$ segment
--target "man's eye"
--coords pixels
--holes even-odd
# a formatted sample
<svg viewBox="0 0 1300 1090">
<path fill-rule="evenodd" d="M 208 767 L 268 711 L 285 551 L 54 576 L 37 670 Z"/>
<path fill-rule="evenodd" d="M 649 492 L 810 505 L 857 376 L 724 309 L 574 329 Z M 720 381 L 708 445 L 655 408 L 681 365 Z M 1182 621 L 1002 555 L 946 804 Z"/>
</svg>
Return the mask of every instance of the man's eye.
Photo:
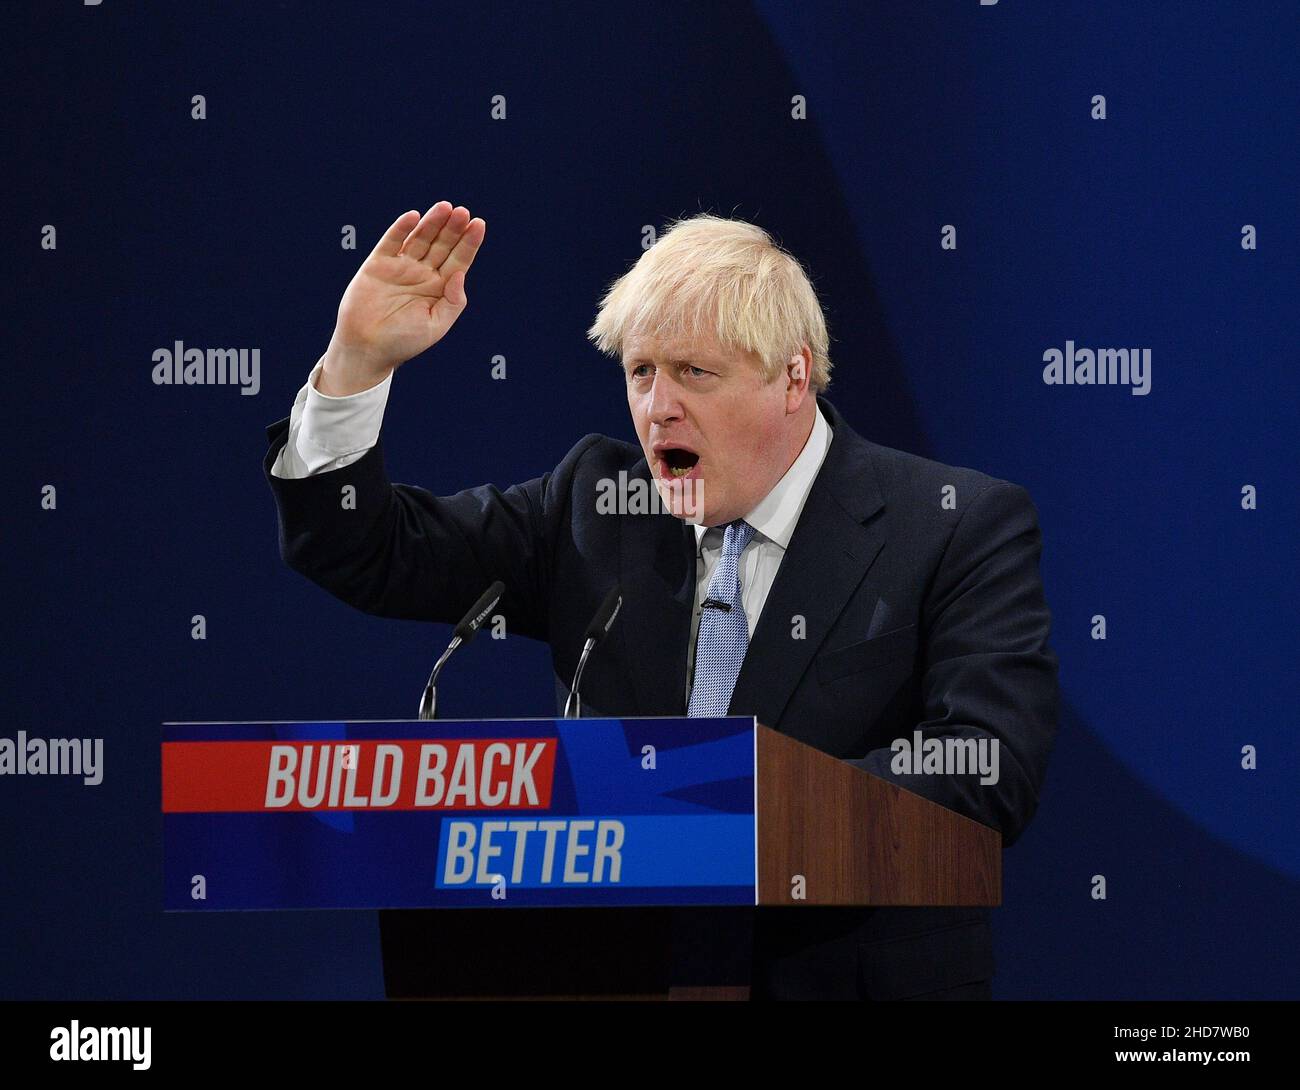
<svg viewBox="0 0 1300 1090">
<path fill-rule="evenodd" d="M 632 369 L 630 373 L 632 377 L 642 377 L 638 374 L 645 369 L 647 365 L 643 364 L 642 365 L 638 365 Z"/>
<path fill-rule="evenodd" d="M 710 373 L 699 367 L 691 365 L 690 371 L 698 377 Z"/>
</svg>

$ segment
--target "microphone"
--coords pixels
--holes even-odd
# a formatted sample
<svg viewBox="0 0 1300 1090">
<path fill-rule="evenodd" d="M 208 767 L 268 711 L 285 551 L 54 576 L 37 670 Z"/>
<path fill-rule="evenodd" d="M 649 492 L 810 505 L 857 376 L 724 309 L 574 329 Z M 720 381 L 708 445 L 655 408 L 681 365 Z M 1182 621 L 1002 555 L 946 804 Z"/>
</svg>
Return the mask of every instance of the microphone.
<svg viewBox="0 0 1300 1090">
<path fill-rule="evenodd" d="M 452 640 L 435 665 L 420 700 L 418 719 L 431 720 L 435 718 L 436 700 L 436 680 L 443 667 L 455 650 L 463 644 L 468 644 L 475 636 L 499 601 L 505 590 L 503 582 L 496 580 L 470 609 L 454 629 Z"/>
<path fill-rule="evenodd" d="M 580 703 L 579 688 L 582 675 L 590 653 L 609 631 L 621 607 L 623 599 L 616 584 L 608 593 L 588 626 L 585 637 L 585 642 L 564 709 L 564 719 L 580 717 Z"/>
<path fill-rule="evenodd" d="M 725 612 L 730 612 L 732 608 L 730 604 L 713 598 L 705 598 L 701 604 L 701 609 L 705 609 L 710 608 L 719 609 Z"/>
</svg>

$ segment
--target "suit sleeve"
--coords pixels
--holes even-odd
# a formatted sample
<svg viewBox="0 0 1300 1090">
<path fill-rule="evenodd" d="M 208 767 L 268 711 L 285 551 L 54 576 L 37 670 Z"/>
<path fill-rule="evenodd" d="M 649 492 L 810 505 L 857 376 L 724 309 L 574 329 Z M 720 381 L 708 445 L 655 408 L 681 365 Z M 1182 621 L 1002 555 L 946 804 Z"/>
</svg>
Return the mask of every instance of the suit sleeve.
<svg viewBox="0 0 1300 1090">
<path fill-rule="evenodd" d="M 384 466 L 382 440 L 351 465 L 303 478 L 288 479 L 271 472 L 288 435 L 287 418 L 266 429 L 270 445 L 262 466 L 278 507 L 280 556 L 295 570 L 353 607 L 373 615 L 455 624 L 493 581 L 500 579 L 507 587 L 499 606 L 510 632 L 546 640 L 550 600 L 550 568 L 554 537 L 566 514 L 573 469 L 584 450 L 600 437 L 588 436 L 573 449 L 557 469 L 538 478 L 503 489 L 486 484 L 440 498 L 419 487 L 390 483 Z"/>
<path fill-rule="evenodd" d="M 979 493 L 957 522 L 922 606 L 921 698 L 924 718 L 916 725 L 923 739 L 968 738 L 997 741 L 997 782 L 982 783 L 979 773 L 947 775 L 910 772 L 892 749 L 875 750 L 850 763 L 999 830 L 1007 847 L 1017 839 L 1036 810 L 1056 732 L 1058 709 L 1058 659 L 1048 645 L 1051 622 L 1039 571 L 1042 540 L 1036 510 L 1025 488 L 999 480 Z"/>
</svg>

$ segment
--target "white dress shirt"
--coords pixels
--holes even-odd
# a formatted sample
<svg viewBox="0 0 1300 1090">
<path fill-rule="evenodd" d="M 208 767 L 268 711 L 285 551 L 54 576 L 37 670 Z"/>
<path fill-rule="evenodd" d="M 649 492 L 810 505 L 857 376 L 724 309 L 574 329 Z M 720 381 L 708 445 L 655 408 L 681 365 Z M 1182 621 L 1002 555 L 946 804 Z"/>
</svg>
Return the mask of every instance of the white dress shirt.
<svg viewBox="0 0 1300 1090">
<path fill-rule="evenodd" d="M 751 638 L 815 478 L 826 456 L 834 432 L 818 409 L 814 414 L 813 428 L 798 457 L 778 483 L 743 519 L 757 531 L 741 554 L 738 567 L 742 599 Z M 725 528 L 694 525 L 697 553 L 696 573 L 697 581 L 687 665 L 686 702 L 689 707 L 695 646 L 703 604 L 713 571 L 722 552 Z"/>
<path fill-rule="evenodd" d="M 280 478 L 300 478 L 342 468 L 360 459 L 378 440 L 393 375 L 365 391 L 339 398 L 323 394 L 314 386 L 321 365 L 319 360 L 293 402 L 287 440 L 271 469 Z M 757 531 L 740 556 L 738 568 L 743 603 L 751 639 L 814 480 L 829 448 L 833 433 L 821 412 L 815 410 L 813 428 L 798 457 L 774 488 L 743 518 Z M 714 568 L 722 552 L 724 528 L 695 525 L 697 584 L 687 663 L 686 700 L 689 705 L 695 646 L 702 606 Z"/>
</svg>

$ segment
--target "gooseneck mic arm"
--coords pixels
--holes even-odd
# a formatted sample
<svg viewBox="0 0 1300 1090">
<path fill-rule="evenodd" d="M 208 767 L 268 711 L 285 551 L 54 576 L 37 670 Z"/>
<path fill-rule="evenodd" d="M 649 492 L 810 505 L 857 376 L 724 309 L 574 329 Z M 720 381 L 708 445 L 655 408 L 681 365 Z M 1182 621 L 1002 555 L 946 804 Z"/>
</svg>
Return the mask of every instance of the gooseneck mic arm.
<svg viewBox="0 0 1300 1090">
<path fill-rule="evenodd" d="M 621 607 L 622 598 L 617 585 L 610 590 L 588 626 L 584 645 L 565 707 L 564 719 L 580 717 L 580 702 L 579 689 L 584 668 L 592 650 L 609 631 Z"/>
<path fill-rule="evenodd" d="M 419 720 L 433 720 L 436 713 L 436 681 L 443 667 L 457 648 L 471 641 L 498 603 L 505 590 L 504 584 L 500 581 L 495 581 L 465 615 L 454 630 L 452 640 L 435 665 L 421 697 L 418 716 Z"/>
</svg>

